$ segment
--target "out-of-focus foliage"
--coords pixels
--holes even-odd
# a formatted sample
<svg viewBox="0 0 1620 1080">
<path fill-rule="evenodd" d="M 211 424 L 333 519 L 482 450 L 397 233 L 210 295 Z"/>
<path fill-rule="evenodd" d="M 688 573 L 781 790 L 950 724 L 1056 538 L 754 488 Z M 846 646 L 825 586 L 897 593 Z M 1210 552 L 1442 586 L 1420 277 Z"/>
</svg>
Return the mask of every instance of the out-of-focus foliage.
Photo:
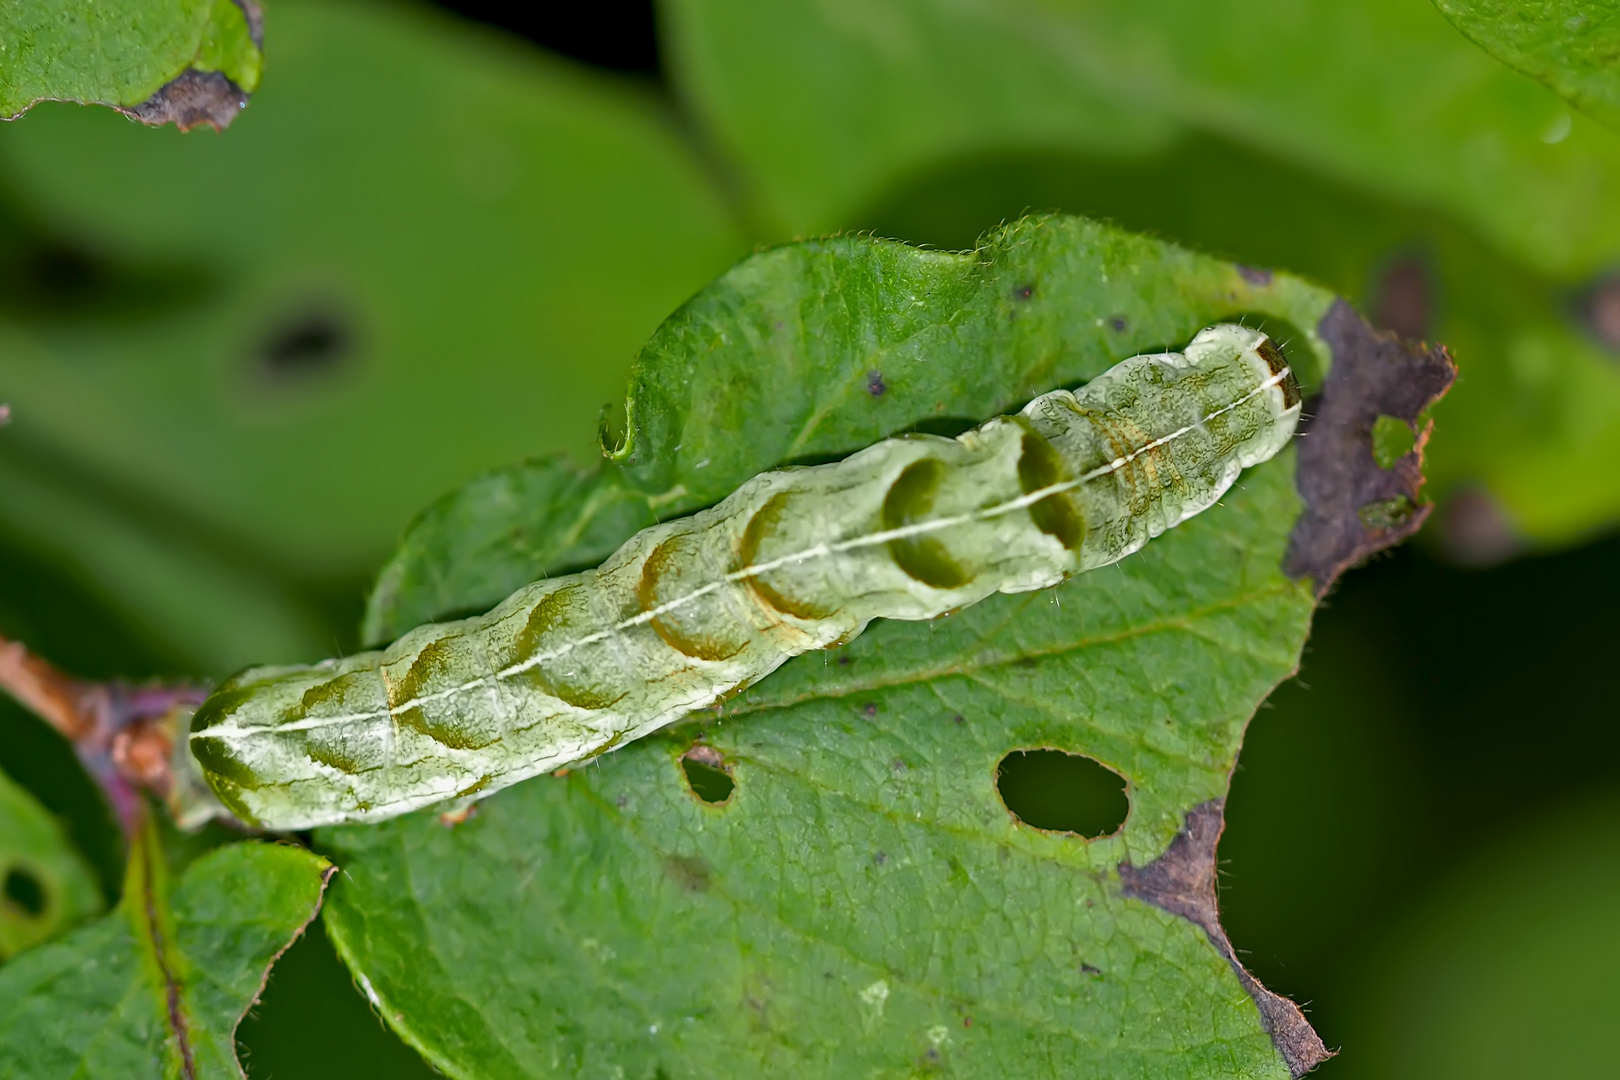
<svg viewBox="0 0 1620 1080">
<path fill-rule="evenodd" d="M 1620 126 L 1620 11 L 1604 0 L 1435 0 L 1436 6 L 1466 34 L 1495 57 L 1552 88 L 1566 100 L 1613 126 Z"/>
<path fill-rule="evenodd" d="M 63 827 L 28 793 L 0 771 L 0 962 L 20 950 L 51 937 L 100 910 L 103 901 L 92 874 L 70 841 Z"/>
<path fill-rule="evenodd" d="M 663 315 L 742 250 L 720 196 L 651 93 L 517 47 L 439 15 L 389 4 L 285 0 L 274 7 L 275 75 L 232 131 L 217 137 L 142 130 L 106 113 L 42 107 L 0 135 L 0 179 L 15 208 L 1 267 L 0 375 L 15 418 L 0 440 L 0 529 L 78 569 L 163 644 L 213 674 L 256 660 L 313 659 L 337 645 L 314 628 L 295 587 L 363 576 L 421 505 L 480 470 L 554 448 L 590 456 L 598 406 L 619 396 L 630 356 Z"/>
<path fill-rule="evenodd" d="M 1620 935 L 1614 931 L 1615 912 L 1620 910 L 1620 805 L 1612 799 L 1571 803 L 1500 838 L 1500 851 L 1535 851 L 1534 873 L 1493 851 L 1458 869 L 1367 960 L 1359 975 L 1358 1013 L 1346 1019 L 1346 1035 L 1358 1048 L 1360 1076 L 1423 1077 L 1429 1080 L 1514 1080 L 1529 1076 L 1600 1076 L 1613 1068 L 1613 973 L 1620 964 Z"/>
<path fill-rule="evenodd" d="M 258 994 L 269 966 L 316 914 L 331 865 L 322 858 L 290 845 L 243 841 L 215 849 L 181 869 L 171 865 L 157 827 L 142 828 L 133 845 L 121 905 L 104 919 L 19 955 L 0 968 L 0 1072 L 17 1080 L 52 1080 L 65 1076 L 136 1080 L 179 1077 L 233 1080 L 240 1075 L 232 1037 L 237 1025 Z"/>
<path fill-rule="evenodd" d="M 1435 413 L 1441 430 L 1428 464 L 1440 496 L 1483 484 L 1506 509 L 1513 529 L 1540 543 L 1570 542 L 1620 515 L 1620 377 L 1620 322 L 1597 275 L 1620 258 L 1620 134 L 1575 115 L 1555 96 L 1480 52 L 1429 6 L 1409 0 L 1147 0 L 1092 2 L 1065 0 L 748 3 L 744 0 L 670 0 L 668 20 L 677 86 L 742 171 L 759 215 L 782 233 L 857 226 L 916 241 L 963 247 L 980 230 L 1027 209 L 1055 208 L 1106 216 L 1253 264 L 1283 266 L 1323 279 L 1405 334 L 1447 341 L 1462 360 L 1463 381 Z"/>
<path fill-rule="evenodd" d="M 263 61 L 255 0 L 10 0 L 0 7 L 0 118 L 13 118 L 44 99 L 109 105 L 134 113 L 183 73 L 218 73 L 246 95 L 258 88 Z"/>
</svg>

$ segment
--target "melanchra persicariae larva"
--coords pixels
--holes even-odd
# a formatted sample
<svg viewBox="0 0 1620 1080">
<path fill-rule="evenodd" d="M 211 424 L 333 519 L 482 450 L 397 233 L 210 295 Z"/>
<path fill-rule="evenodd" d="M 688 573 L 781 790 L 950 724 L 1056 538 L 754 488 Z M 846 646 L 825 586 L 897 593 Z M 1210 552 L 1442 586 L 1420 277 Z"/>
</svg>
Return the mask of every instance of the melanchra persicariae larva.
<svg viewBox="0 0 1620 1080">
<path fill-rule="evenodd" d="M 1035 590 L 1126 557 L 1153 537 L 1211 506 L 1246 468 L 1276 455 L 1293 434 L 1301 406 L 1297 384 L 1277 348 L 1258 331 L 1223 323 L 1200 332 L 1182 353 L 1145 354 L 1121 362 L 1074 393 L 1061 389 L 1034 399 L 1020 414 L 993 419 L 954 439 L 915 434 L 885 440 L 836 463 L 761 473 L 713 508 L 635 534 L 598 569 L 528 584 L 484 616 L 415 628 L 387 648 L 313 665 L 251 668 L 220 686 L 193 718 L 189 744 L 213 790 L 242 820 L 277 830 L 378 819 L 500 788 L 610 750 L 757 681 L 792 656 L 849 640 L 875 618 L 926 620 L 1000 592 Z"/>
</svg>

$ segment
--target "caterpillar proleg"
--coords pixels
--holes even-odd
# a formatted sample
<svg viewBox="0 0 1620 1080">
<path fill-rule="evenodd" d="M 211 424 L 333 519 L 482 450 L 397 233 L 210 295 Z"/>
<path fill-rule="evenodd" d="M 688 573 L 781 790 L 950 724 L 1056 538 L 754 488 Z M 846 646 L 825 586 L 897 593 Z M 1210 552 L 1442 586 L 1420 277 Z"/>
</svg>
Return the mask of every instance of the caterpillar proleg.
<svg viewBox="0 0 1620 1080">
<path fill-rule="evenodd" d="M 1214 504 L 1242 471 L 1279 453 L 1294 432 L 1300 409 L 1299 389 L 1278 348 L 1259 331 L 1225 323 L 1203 330 L 1182 351 L 1126 359 L 1076 391 L 1055 390 L 952 439 L 926 435 L 891 437 L 835 463 L 763 472 L 710 509 L 642 530 L 597 569 L 528 584 L 483 616 L 417 627 L 386 648 L 308 666 L 251 668 L 222 684 L 194 716 L 189 744 L 213 790 L 242 820 L 276 830 L 380 819 L 501 788 L 611 750 L 756 682 L 793 656 L 849 640 L 875 618 L 926 620 L 999 593 L 1040 589 L 1128 556 L 1159 534 Z"/>
</svg>

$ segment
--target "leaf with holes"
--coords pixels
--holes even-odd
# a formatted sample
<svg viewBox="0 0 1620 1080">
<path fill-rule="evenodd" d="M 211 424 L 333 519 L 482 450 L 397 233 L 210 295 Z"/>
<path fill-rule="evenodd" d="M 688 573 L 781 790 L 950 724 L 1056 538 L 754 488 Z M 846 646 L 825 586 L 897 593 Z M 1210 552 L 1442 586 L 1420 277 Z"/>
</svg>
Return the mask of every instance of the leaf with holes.
<svg viewBox="0 0 1620 1080">
<path fill-rule="evenodd" d="M 61 823 L 6 774 L 0 772 L 0 962 L 30 946 L 53 937 L 86 918 L 100 912 L 103 902 L 93 874 L 71 844 Z"/>
<path fill-rule="evenodd" d="M 325 860 L 294 846 L 256 842 L 232 843 L 212 850 L 179 871 L 169 865 L 157 828 L 148 824 L 137 837 L 131 853 L 122 902 L 111 914 L 60 939 L 20 954 L 0 970 L 0 1074 L 22 1080 L 75 1076 L 111 1080 L 240 1078 L 232 1035 L 262 988 L 269 966 L 316 914 L 331 867 Z"/>
<path fill-rule="evenodd" d="M 597 408 L 618 395 L 633 352 L 669 311 L 746 250 L 721 196 L 655 96 L 636 80 L 574 65 L 422 4 L 279 0 L 270 12 L 275 77 L 238 126 L 222 138 L 142 130 L 103 110 L 42 106 L 7 131 L 0 177 L 0 246 L 0 375 L 13 416 L 0 451 L 0 529 L 79 575 L 182 669 L 224 675 L 251 661 L 311 659 L 334 647 L 329 597 L 352 597 L 420 507 L 480 472 L 537 453 L 565 451 L 593 460 Z"/>
<path fill-rule="evenodd" d="M 1445 434 L 1428 463 L 1442 513 L 1438 538 L 1463 561 L 1495 561 L 1527 546 L 1577 543 L 1620 520 L 1620 370 L 1620 136 L 1476 48 L 1431 5 L 1400 0 L 1089 0 L 898 0 L 880 5 L 810 0 L 673 0 L 665 6 L 671 77 L 736 164 L 755 203 L 787 236 L 837 227 L 954 248 L 1030 206 L 1096 215 L 1259 266 L 1286 265 L 1358 300 L 1377 321 L 1410 337 L 1444 340 L 1468 359 L 1469 377 L 1435 412 Z M 1600 54 L 1607 25 L 1592 2 L 1540 4 L 1541 12 L 1591 13 L 1572 38 Z"/>
<path fill-rule="evenodd" d="M 223 130 L 258 87 L 263 64 L 261 15 L 257 0 L 103 0 L 93 3 L 64 3 L 59 0 L 10 0 L 0 12 L 0 117 L 14 118 L 44 99 L 108 105 L 147 124 L 175 123 L 184 130 L 204 123 Z"/>
<path fill-rule="evenodd" d="M 642 352 L 632 376 L 627 439 L 603 474 L 671 514 L 711 503 L 757 472 L 786 462 L 841 456 L 890 434 L 976 420 L 1227 319 L 1264 320 L 1321 398 L 1312 438 L 1246 473 L 1222 502 L 1119 564 L 1044 592 L 996 596 L 933 623 L 879 622 L 844 647 L 800 657 L 724 706 L 560 776 L 521 783 L 460 816 L 419 815 L 315 834 L 345 870 L 327 911 L 331 938 L 388 1023 L 452 1077 L 908 1075 L 943 1070 L 964 1076 L 1129 1075 L 1286 1076 L 1319 1061 L 1323 1048 L 1295 1009 L 1241 972 L 1213 914 L 1213 856 L 1222 800 L 1245 724 L 1262 698 L 1295 667 L 1317 594 L 1346 562 L 1415 528 L 1422 509 L 1380 528 L 1357 519 L 1359 502 L 1417 494 L 1420 445 L 1388 471 L 1372 460 L 1371 429 L 1381 413 L 1413 420 L 1451 378 L 1445 357 L 1376 337 L 1333 296 L 1284 274 L 1264 275 L 1077 218 L 1017 222 L 971 253 L 948 255 L 855 236 L 786 246 L 746 260 L 673 315 Z M 542 573 L 589 512 L 591 484 L 546 523 L 483 503 L 487 481 L 421 519 L 390 571 L 387 605 L 412 612 L 476 606 L 489 584 L 457 554 L 492 552 L 499 574 Z M 1080 797 L 1054 810 L 1027 797 L 1031 769 L 1073 777 Z M 492 543 L 503 515 L 524 543 Z"/>
<path fill-rule="evenodd" d="M 1571 103 L 1612 126 L 1620 127 L 1620 17 L 1612 3 L 1592 0 L 1434 0 L 1437 7 L 1467 35 L 1493 56 L 1550 87 Z"/>
</svg>

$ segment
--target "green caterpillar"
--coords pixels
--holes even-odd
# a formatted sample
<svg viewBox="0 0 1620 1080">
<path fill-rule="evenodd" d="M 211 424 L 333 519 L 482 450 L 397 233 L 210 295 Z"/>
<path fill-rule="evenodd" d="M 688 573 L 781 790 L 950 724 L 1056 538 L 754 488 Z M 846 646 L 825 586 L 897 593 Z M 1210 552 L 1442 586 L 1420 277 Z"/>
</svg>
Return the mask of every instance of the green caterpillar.
<svg viewBox="0 0 1620 1080">
<path fill-rule="evenodd" d="M 850 640 L 874 618 L 927 620 L 1000 592 L 1037 590 L 1131 555 L 1152 538 L 1214 504 L 1244 468 L 1269 459 L 1290 440 L 1300 412 L 1300 390 L 1278 349 L 1259 331 L 1223 323 L 1200 332 L 1184 351 L 1128 358 L 1078 390 L 1045 393 L 1015 415 L 993 419 L 954 439 L 915 434 L 885 440 L 836 463 L 761 473 L 711 509 L 640 531 L 597 569 L 526 585 L 484 616 L 416 628 L 387 648 L 308 666 L 251 668 L 224 683 L 194 715 L 189 745 L 215 794 L 242 820 L 276 830 L 380 819 L 495 790 L 613 749 L 753 684 L 792 656 Z"/>
</svg>

